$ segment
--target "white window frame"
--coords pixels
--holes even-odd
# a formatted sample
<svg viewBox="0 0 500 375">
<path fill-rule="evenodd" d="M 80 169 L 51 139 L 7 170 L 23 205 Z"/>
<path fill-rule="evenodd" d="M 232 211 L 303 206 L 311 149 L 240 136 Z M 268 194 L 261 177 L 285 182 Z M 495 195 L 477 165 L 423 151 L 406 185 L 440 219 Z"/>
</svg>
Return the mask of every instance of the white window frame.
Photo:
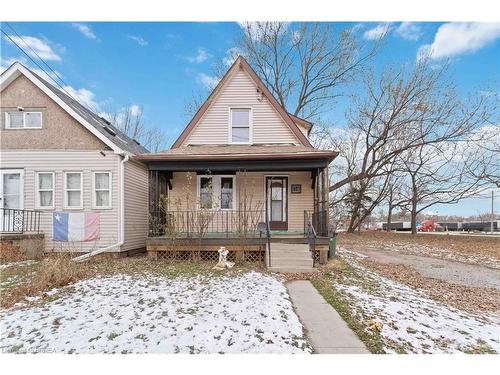
<svg viewBox="0 0 500 375">
<path fill-rule="evenodd" d="M 37 171 L 36 174 L 36 200 L 35 198 L 37 210 L 38 209 L 54 209 L 55 207 L 55 187 L 56 183 L 55 178 L 55 172 L 51 171 Z M 51 174 L 52 176 L 52 189 L 40 189 L 40 177 L 38 177 L 42 174 Z M 52 193 L 52 205 L 50 206 L 42 206 L 41 203 L 40 196 L 40 192 L 45 192 L 47 191 L 51 191 Z"/>
<path fill-rule="evenodd" d="M 253 144 L 253 108 L 251 107 L 229 107 L 229 113 L 228 118 L 229 128 L 228 135 L 229 133 L 228 142 L 230 144 L 239 144 L 246 145 Z M 248 110 L 249 112 L 249 138 L 248 142 L 233 142 L 232 139 L 232 127 L 233 129 L 232 120 L 232 111 L 235 110 Z"/>
<path fill-rule="evenodd" d="M 5 128 L 11 130 L 34 129 L 42 129 L 43 125 L 43 112 L 39 111 L 6 111 L 5 114 Z M 19 128 L 11 128 L 10 123 L 10 113 L 12 113 L 13 112 L 19 112 L 23 113 L 23 127 Z M 30 127 L 26 126 L 26 114 L 28 113 L 36 113 L 40 114 L 40 119 L 41 119 L 39 127 L 30 126 Z"/>
<path fill-rule="evenodd" d="M 112 172 L 110 171 L 93 171 L 92 174 L 92 208 L 95 209 L 112 209 Z M 109 184 L 108 189 L 100 189 L 100 191 L 108 191 L 109 193 L 109 205 L 105 206 L 98 206 L 97 204 L 96 183 L 95 185 L 96 179 L 96 174 L 107 174 L 109 177 Z"/>
<path fill-rule="evenodd" d="M 83 208 L 83 172 L 81 171 L 65 171 L 64 174 L 64 208 L 70 210 L 84 209 Z M 77 189 L 68 190 L 67 187 L 67 175 L 70 174 L 80 174 L 80 189 L 78 190 L 81 192 L 80 197 L 80 205 L 78 206 L 68 206 L 68 191 L 78 191 Z"/>
<path fill-rule="evenodd" d="M 197 175 L 197 205 L 198 209 L 201 209 L 200 200 L 201 178 L 212 178 L 212 186 L 213 192 L 212 207 L 203 209 L 209 210 L 232 211 L 237 209 L 236 179 L 236 175 Z M 221 178 L 231 178 L 233 182 L 233 201 L 232 208 L 221 208 Z"/>
</svg>

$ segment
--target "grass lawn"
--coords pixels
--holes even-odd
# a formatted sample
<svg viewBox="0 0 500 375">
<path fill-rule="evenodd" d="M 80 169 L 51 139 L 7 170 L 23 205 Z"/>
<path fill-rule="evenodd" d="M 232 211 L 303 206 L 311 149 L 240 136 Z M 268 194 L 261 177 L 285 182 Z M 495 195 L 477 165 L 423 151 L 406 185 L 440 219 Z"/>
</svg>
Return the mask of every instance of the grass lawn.
<svg viewBox="0 0 500 375">
<path fill-rule="evenodd" d="M 4 352 L 127 353 L 310 353 L 311 349 L 306 340 L 303 328 L 294 312 L 283 282 L 277 278 L 249 267 L 242 267 L 218 273 L 211 270 L 212 264 L 152 262 L 145 258 L 94 261 L 82 266 L 86 270 L 68 285 L 55 287 L 49 281 L 45 288 L 33 288 L 38 292 L 19 300 L 11 307 L 0 310 L 2 325 L 0 350 Z M 35 273 L 30 282 L 38 283 L 51 278 L 36 276 L 44 273 L 44 262 L 40 262 L 30 272 Z M 26 291 L 25 283 L 19 279 L 19 284 L 10 283 L 9 289 L 14 296 L 16 289 Z M 15 269 L 11 269 L 9 277 L 1 280 L 12 280 Z"/>
<path fill-rule="evenodd" d="M 312 282 L 325 299 L 333 306 L 373 353 L 452 353 L 456 352 L 475 353 L 500 353 L 500 316 L 491 313 L 475 314 L 456 309 L 433 300 L 425 293 L 381 276 L 375 272 L 362 266 L 361 259 L 357 259 L 352 253 L 339 250 L 339 257 L 329 263 L 327 270 L 313 278 Z"/>
</svg>

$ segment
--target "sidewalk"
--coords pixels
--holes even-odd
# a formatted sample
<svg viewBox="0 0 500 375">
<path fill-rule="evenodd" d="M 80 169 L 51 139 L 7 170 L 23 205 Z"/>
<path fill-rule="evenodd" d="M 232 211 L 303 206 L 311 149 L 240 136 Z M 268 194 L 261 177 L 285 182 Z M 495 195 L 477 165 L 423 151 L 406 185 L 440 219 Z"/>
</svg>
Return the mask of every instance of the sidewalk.
<svg viewBox="0 0 500 375">
<path fill-rule="evenodd" d="M 287 285 L 288 291 L 300 319 L 307 331 L 307 335 L 316 352 L 322 354 L 369 354 L 369 352 L 361 341 L 351 329 L 347 325 L 333 307 L 327 303 L 310 282 L 305 280 L 291 281 Z"/>
</svg>

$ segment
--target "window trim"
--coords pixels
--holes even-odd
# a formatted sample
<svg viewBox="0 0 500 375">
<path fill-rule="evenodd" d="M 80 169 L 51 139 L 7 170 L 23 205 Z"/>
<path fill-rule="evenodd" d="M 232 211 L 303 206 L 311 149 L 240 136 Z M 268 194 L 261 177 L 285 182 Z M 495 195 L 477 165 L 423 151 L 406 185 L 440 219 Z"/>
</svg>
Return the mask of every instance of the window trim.
<svg viewBox="0 0 500 375">
<path fill-rule="evenodd" d="M 37 209 L 46 210 L 55 209 L 55 187 L 56 183 L 55 178 L 55 172 L 53 171 L 37 171 L 36 174 L 36 196 L 35 200 Z M 40 178 L 39 180 L 41 174 L 51 174 L 52 176 L 52 189 L 45 189 L 41 190 L 40 187 Z M 52 205 L 50 206 L 43 206 L 41 205 L 40 194 L 41 191 L 51 191 L 52 193 Z"/>
<path fill-rule="evenodd" d="M 228 134 L 229 135 L 228 139 L 228 143 L 231 144 L 237 144 L 246 145 L 253 144 L 253 107 L 229 107 L 228 124 L 229 129 Z M 232 111 L 235 110 L 248 110 L 249 112 L 249 138 L 248 142 L 233 142 L 232 139 L 232 131 L 233 127 L 232 120 Z M 237 127 L 246 128 L 246 127 L 241 126 L 237 126 Z"/>
<path fill-rule="evenodd" d="M 81 171 L 65 171 L 64 174 L 64 209 L 73 210 L 83 209 L 83 172 Z M 67 175 L 69 174 L 80 174 L 80 189 L 78 190 L 81 192 L 80 197 L 80 205 L 78 206 L 69 206 L 68 203 L 68 191 L 78 191 L 77 189 L 68 190 L 67 187 Z"/>
<path fill-rule="evenodd" d="M 6 111 L 5 114 L 5 129 L 12 130 L 35 129 L 42 129 L 43 127 L 43 112 L 41 111 Z M 19 128 L 12 128 L 10 122 L 10 113 L 12 113 L 13 112 L 19 112 L 23 113 L 23 127 Z M 40 126 L 38 127 L 30 126 L 26 126 L 26 114 L 28 113 L 39 113 L 40 115 Z"/>
<path fill-rule="evenodd" d="M 93 171 L 92 174 L 92 208 L 95 209 L 112 209 L 112 172 L 110 171 Z M 101 189 L 98 191 L 108 191 L 109 193 L 109 205 L 105 206 L 98 206 L 97 204 L 96 183 L 95 185 L 96 179 L 96 174 L 107 174 L 109 177 L 109 184 L 108 189 Z"/>
<path fill-rule="evenodd" d="M 197 208 L 198 210 L 205 209 L 203 210 L 220 211 L 232 211 L 237 210 L 238 203 L 236 190 L 236 175 L 220 174 L 222 175 L 197 175 L 197 196 L 196 194 Z M 201 208 L 200 201 L 201 182 L 201 178 L 212 178 L 212 186 L 214 197 L 212 200 L 212 208 Z M 233 197 L 232 208 L 221 208 L 221 178 L 231 178 L 233 182 Z M 214 203 L 216 204 L 214 208 Z"/>
</svg>

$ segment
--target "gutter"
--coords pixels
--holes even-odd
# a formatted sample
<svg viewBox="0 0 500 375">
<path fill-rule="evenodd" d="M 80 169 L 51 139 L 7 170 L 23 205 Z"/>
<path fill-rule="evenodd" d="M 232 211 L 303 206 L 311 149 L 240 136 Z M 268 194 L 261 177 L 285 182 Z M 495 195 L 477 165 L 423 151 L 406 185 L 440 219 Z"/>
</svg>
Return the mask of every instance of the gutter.
<svg viewBox="0 0 500 375">
<path fill-rule="evenodd" d="M 120 163 L 120 240 L 116 243 L 111 245 L 82 255 L 71 259 L 76 262 L 80 262 L 89 259 L 89 258 L 102 253 L 107 252 L 117 247 L 121 247 L 124 243 L 125 222 L 124 219 L 124 166 L 127 161 L 129 161 L 130 155 L 127 153 L 122 152 L 118 154 L 123 157 Z"/>
</svg>

